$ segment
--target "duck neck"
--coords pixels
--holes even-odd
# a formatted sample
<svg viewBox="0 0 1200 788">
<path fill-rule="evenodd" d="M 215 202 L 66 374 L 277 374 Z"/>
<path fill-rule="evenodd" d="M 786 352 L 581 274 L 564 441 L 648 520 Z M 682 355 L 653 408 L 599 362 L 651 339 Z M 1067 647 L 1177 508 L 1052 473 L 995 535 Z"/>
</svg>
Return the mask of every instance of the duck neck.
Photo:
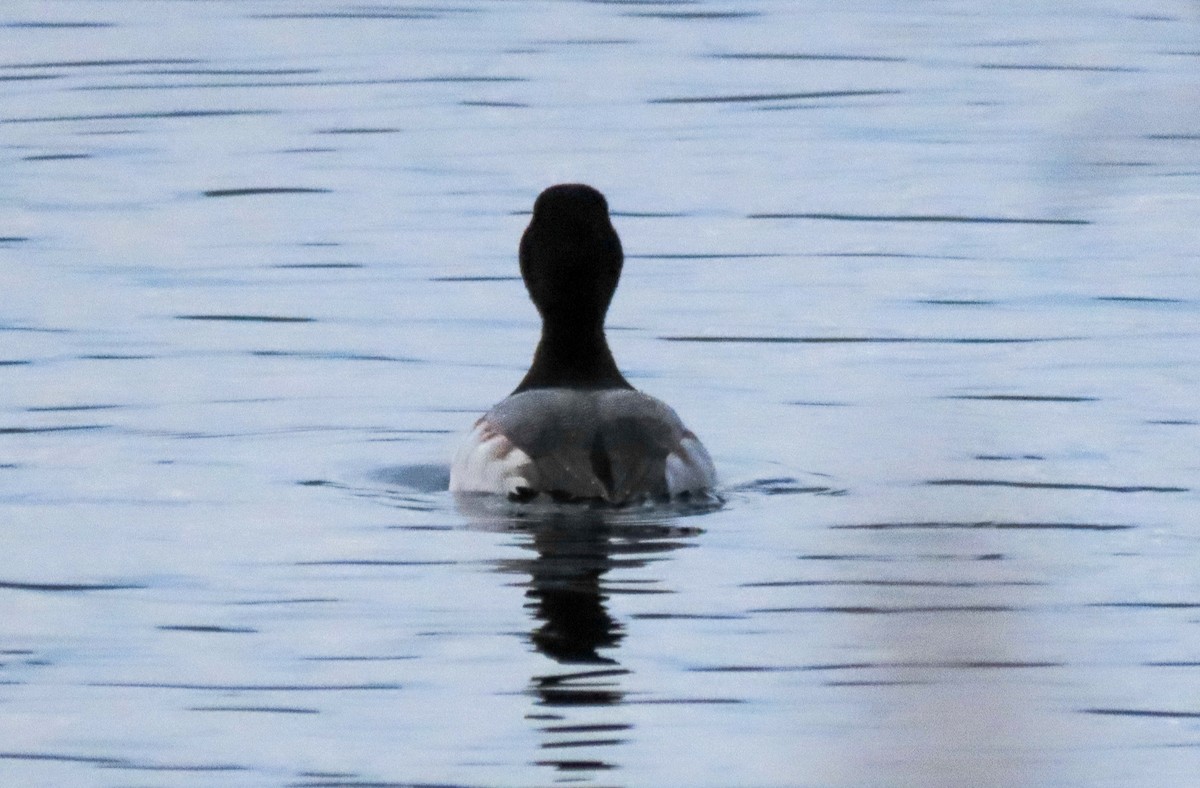
<svg viewBox="0 0 1200 788">
<path fill-rule="evenodd" d="M 530 369 L 513 394 L 536 388 L 568 387 L 588 389 L 633 388 L 620 372 L 607 343 L 602 321 L 581 325 L 544 319 L 540 338 Z"/>
</svg>

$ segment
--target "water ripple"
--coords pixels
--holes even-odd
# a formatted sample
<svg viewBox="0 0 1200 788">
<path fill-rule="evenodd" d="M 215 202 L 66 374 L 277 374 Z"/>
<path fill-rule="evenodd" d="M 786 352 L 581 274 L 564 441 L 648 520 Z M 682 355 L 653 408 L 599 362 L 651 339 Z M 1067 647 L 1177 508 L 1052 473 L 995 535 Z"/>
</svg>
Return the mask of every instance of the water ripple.
<svg viewBox="0 0 1200 788">
<path fill-rule="evenodd" d="M 38 582 L 24 582 L 0 580 L 0 590 L 9 590 L 51 593 L 73 593 L 97 591 L 126 590 L 144 589 L 148 586 L 138 584 L 126 583 L 60 583 Z"/>
<path fill-rule="evenodd" d="M 174 319 L 192 321 L 229 322 L 272 323 L 309 323 L 314 322 L 315 318 L 307 317 L 268 315 L 236 314 L 187 314 L 175 316 Z"/>
<path fill-rule="evenodd" d="M 203 191 L 203 196 L 213 198 L 290 194 L 323 194 L 330 193 L 331 189 L 308 187 L 245 187 L 241 188 L 214 189 Z"/>
<path fill-rule="evenodd" d="M 855 214 L 833 213 L 754 213 L 747 216 L 751 219 L 799 219 L 856 222 L 934 223 L 1041 225 L 1083 226 L 1092 224 L 1090 220 L 1072 219 L 1030 218 L 939 214 Z"/>
<path fill-rule="evenodd" d="M 1012 480 L 974 479 L 951 479 L 930 479 L 923 483 L 930 486 L 1006 487 L 1025 489 L 1072 490 L 1101 491 L 1123 493 L 1157 492 L 1164 493 L 1182 493 L 1191 491 L 1188 487 L 1145 485 L 1119 485 L 1023 481 Z"/>
<path fill-rule="evenodd" d="M 724 103 L 755 103 L 838 98 L 895 95 L 903 92 L 898 90 L 832 90 L 789 93 L 755 94 L 737 94 L 727 95 L 658 98 L 649 100 L 650 104 L 701 104 Z M 749 218 L 818 218 L 814 216 L 781 215 L 777 216 L 765 214 Z"/>
<path fill-rule="evenodd" d="M 1127 530 L 1137 527 L 1130 524 L 1118 524 L 1058 522 L 984 521 L 972 522 L 934 521 L 932 522 L 893 522 L 838 525 L 830 526 L 835 529 L 852 530 L 882 530 L 905 529 L 928 530 L 1044 530 L 1090 531 L 1112 531 Z"/>
<path fill-rule="evenodd" d="M 1079 337 L 911 337 L 863 336 L 756 336 L 717 335 L 669 335 L 656 337 L 661 340 L 674 342 L 774 344 L 966 344 L 970 345 L 1019 344 L 1059 342 L 1075 340 Z"/>
<path fill-rule="evenodd" d="M 196 109 L 194 110 L 179 110 L 113 113 L 39 116 L 12 118 L 0 118 L 0 124 L 21 124 L 90 121 L 153 119 L 188 119 L 218 117 L 235 117 L 258 116 L 277 114 L 274 110 L 258 110 L 232 109 L 228 110 L 206 109 Z"/>
</svg>

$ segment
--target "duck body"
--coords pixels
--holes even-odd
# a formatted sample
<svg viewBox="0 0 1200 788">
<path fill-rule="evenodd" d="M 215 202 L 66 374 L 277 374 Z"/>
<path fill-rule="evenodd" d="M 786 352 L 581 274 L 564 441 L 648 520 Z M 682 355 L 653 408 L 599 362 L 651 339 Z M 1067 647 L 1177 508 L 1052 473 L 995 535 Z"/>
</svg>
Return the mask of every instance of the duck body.
<svg viewBox="0 0 1200 788">
<path fill-rule="evenodd" d="M 451 470 L 451 491 L 493 493 L 521 500 L 543 493 L 558 501 L 599 501 L 617 505 L 645 500 L 700 495 L 713 489 L 716 473 L 706 449 L 669 406 L 652 396 L 630 389 L 581 390 L 566 388 L 541 388 L 512 394 L 479 419 L 457 452 Z"/>
<path fill-rule="evenodd" d="M 666 403 L 634 389 L 619 371 L 606 340 L 603 323 L 623 266 L 622 246 L 609 218 L 607 204 L 600 192 L 581 184 L 565 184 L 545 189 L 535 202 L 532 220 L 520 243 L 520 269 L 527 289 L 542 318 L 542 332 L 530 369 L 514 392 L 478 420 L 458 450 L 451 466 L 450 491 L 458 493 L 492 493 L 523 501 L 544 494 L 557 501 L 595 501 L 619 505 L 648 500 L 710 493 L 716 483 L 715 469 L 707 450 Z"/>
</svg>

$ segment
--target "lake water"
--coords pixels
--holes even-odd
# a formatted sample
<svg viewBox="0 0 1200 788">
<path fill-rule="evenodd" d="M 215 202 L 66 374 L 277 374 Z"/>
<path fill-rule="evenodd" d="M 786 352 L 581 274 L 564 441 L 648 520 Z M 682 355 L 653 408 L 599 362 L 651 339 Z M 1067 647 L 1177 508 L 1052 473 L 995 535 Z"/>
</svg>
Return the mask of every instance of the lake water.
<svg viewBox="0 0 1200 788">
<path fill-rule="evenodd" d="M 1193 2 L 789 2 L 785 0 L 423 3 L 10 0 L 0 13 L 0 782 L 7 786 L 535 786 L 1195 786 L 1200 766 L 1200 283 L 1200 6 Z M 537 337 L 536 316 L 516 275 L 516 244 L 537 191 L 557 181 L 587 181 L 607 193 L 628 262 L 608 323 L 616 358 L 635 385 L 670 402 L 711 449 L 724 482 L 719 510 L 574 511 L 456 503 L 444 488 L 455 437 L 520 380 Z"/>
</svg>

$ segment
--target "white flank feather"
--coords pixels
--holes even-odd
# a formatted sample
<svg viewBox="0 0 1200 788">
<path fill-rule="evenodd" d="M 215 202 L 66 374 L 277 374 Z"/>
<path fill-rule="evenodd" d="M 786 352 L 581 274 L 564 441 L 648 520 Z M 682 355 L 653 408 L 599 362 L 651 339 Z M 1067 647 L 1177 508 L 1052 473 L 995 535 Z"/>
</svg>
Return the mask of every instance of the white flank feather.
<svg viewBox="0 0 1200 788">
<path fill-rule="evenodd" d="M 716 474 L 715 467 L 706 449 L 691 431 L 686 431 L 680 441 L 678 448 L 667 455 L 665 471 L 668 491 L 671 496 L 676 496 L 686 493 L 701 493 L 712 490 L 716 483 Z"/>
<path fill-rule="evenodd" d="M 451 468 L 449 488 L 451 492 L 471 492 L 507 495 L 530 485 L 527 477 L 531 464 L 530 457 L 523 451 L 515 447 L 508 438 L 493 429 L 487 421 L 481 418 L 463 441 L 456 453 Z"/>
</svg>

